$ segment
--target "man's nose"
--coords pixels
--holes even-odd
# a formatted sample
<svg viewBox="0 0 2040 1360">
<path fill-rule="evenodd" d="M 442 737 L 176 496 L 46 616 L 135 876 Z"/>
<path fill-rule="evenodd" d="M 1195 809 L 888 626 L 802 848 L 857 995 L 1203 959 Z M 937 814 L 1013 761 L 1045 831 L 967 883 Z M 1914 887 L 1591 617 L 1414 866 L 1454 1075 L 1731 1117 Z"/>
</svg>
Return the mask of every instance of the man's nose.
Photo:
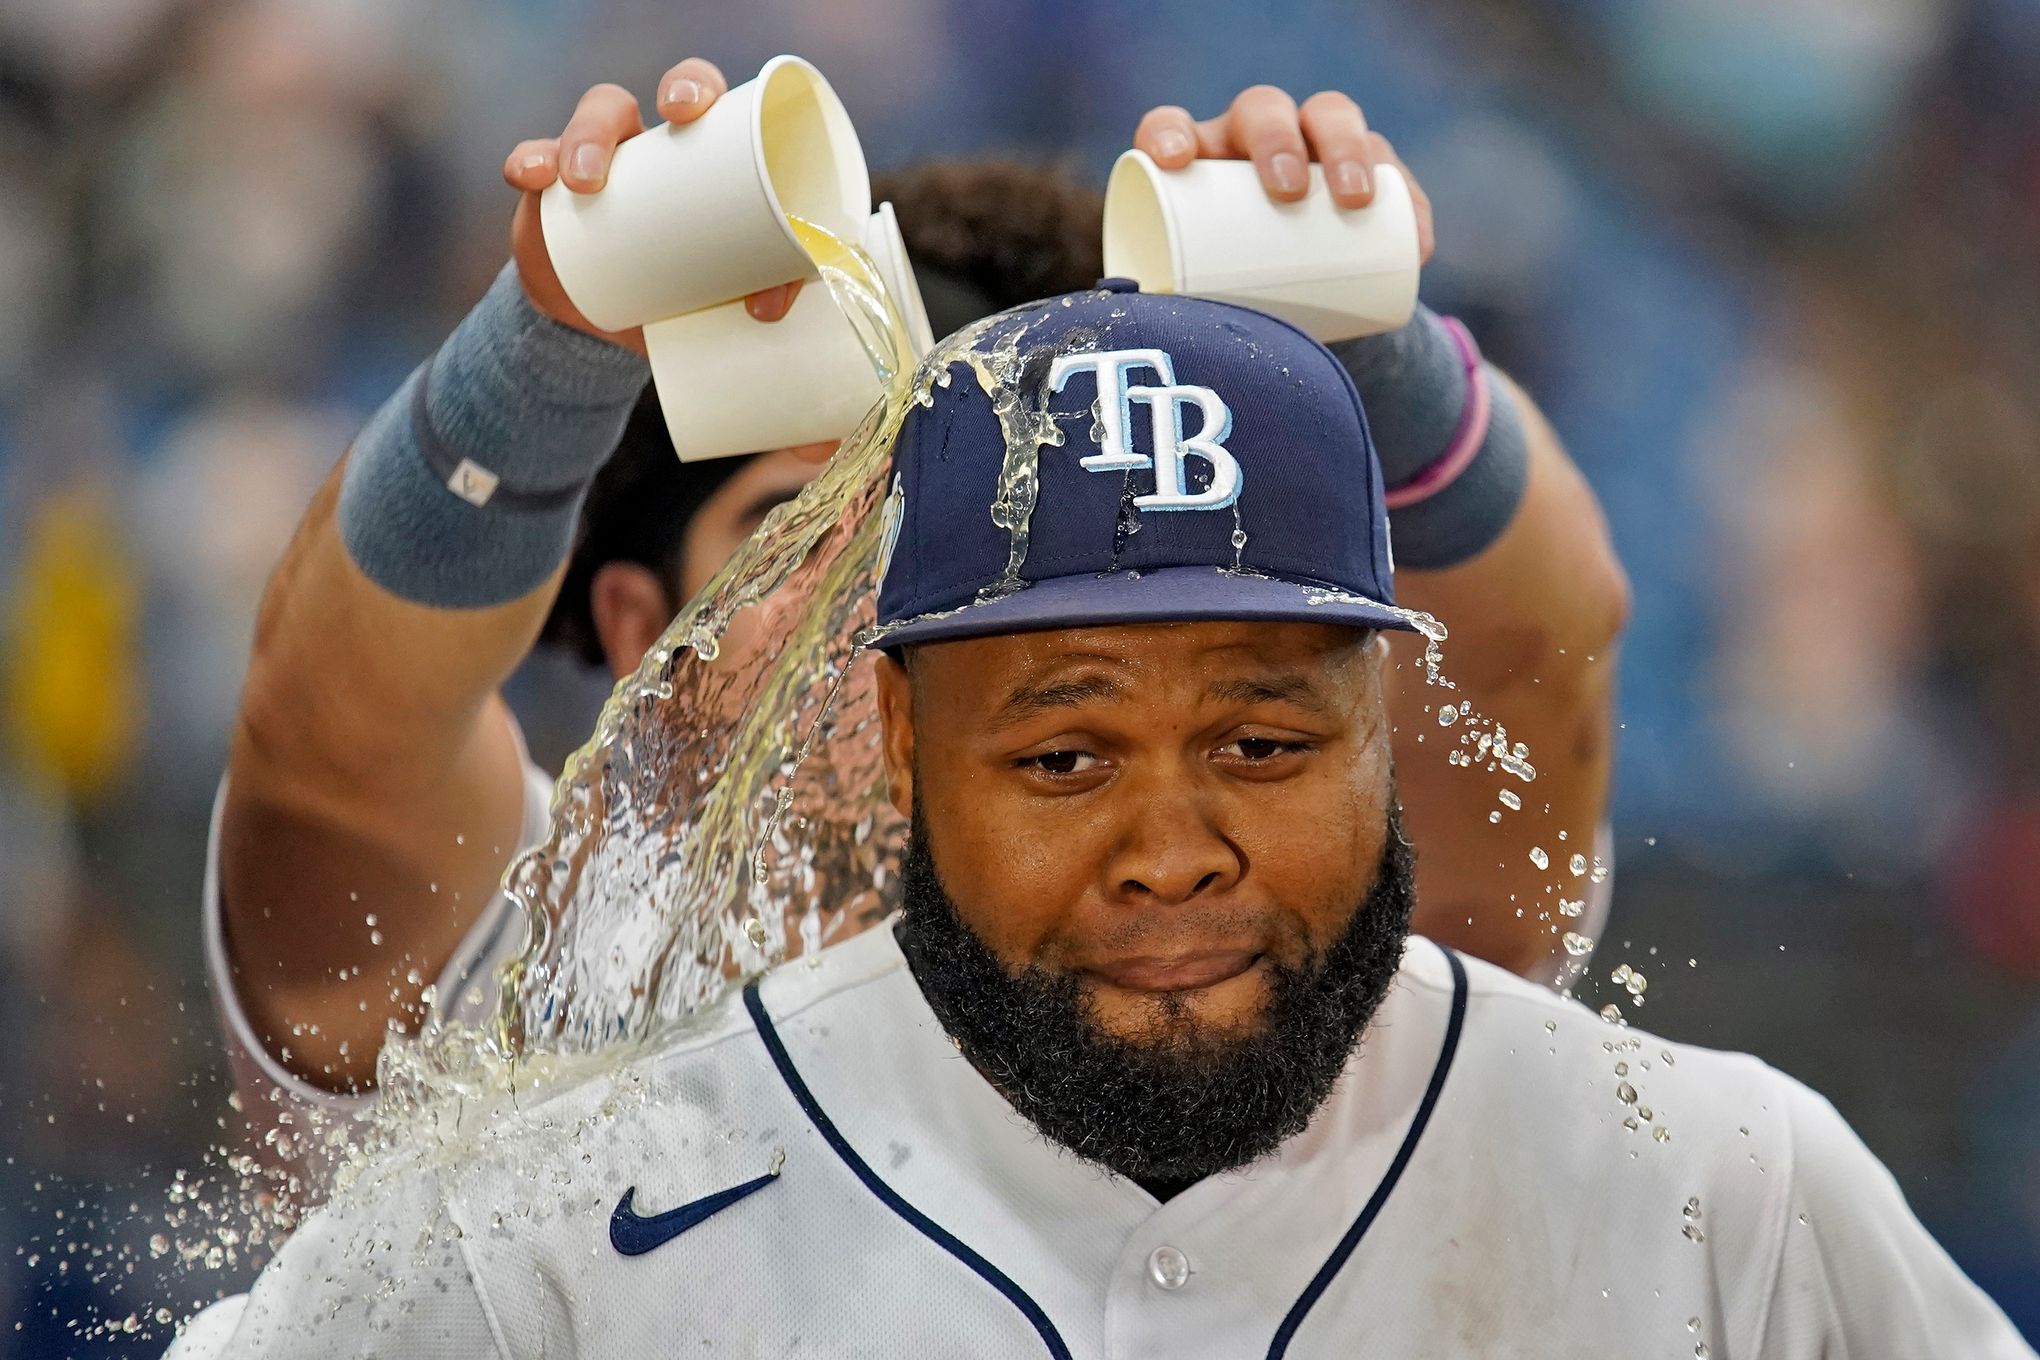
<svg viewBox="0 0 2040 1360">
<path fill-rule="evenodd" d="M 1107 869 L 1113 893 L 1121 901 L 1134 906 L 1175 906 L 1198 898 L 1223 894 L 1238 882 L 1246 867 L 1241 853 L 1225 833 L 1209 800 L 1179 780 L 1155 781 L 1148 791 L 1131 791 L 1120 842 Z"/>
</svg>

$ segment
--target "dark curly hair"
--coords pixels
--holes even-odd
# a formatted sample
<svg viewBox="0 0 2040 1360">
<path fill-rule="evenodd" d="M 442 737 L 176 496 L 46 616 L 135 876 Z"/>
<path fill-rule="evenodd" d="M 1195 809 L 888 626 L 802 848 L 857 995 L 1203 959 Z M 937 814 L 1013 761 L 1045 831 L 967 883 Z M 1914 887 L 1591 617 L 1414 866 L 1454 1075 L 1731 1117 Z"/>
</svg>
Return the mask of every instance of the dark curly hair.
<svg viewBox="0 0 2040 1360">
<path fill-rule="evenodd" d="M 942 336 L 982 316 L 1046 296 L 1086 288 L 1102 274 L 1102 194 L 1062 167 L 1032 165 L 1008 159 L 937 161 L 873 177 L 874 201 L 892 202 L 935 333 Z M 655 572 L 675 596 L 686 529 L 694 514 L 748 459 L 738 457 L 685 465 L 674 454 L 654 392 L 648 387 L 631 415 L 617 448 L 596 477 L 581 511 L 579 532 L 558 597 L 541 631 L 540 644 L 564 649 L 597 667 L 605 660 L 593 619 L 590 595 L 595 574 L 610 561 L 634 562 Z"/>
</svg>

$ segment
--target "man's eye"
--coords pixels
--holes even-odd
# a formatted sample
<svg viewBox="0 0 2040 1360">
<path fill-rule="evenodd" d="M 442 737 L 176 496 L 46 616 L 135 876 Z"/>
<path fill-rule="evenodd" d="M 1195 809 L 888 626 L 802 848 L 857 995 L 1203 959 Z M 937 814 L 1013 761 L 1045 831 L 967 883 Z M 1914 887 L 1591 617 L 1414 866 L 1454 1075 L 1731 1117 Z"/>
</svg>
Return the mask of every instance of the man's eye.
<svg viewBox="0 0 2040 1360">
<path fill-rule="evenodd" d="M 1054 751 L 1027 758 L 1020 764 L 1032 766 L 1052 775 L 1068 775 L 1082 772 L 1096 765 L 1097 757 L 1081 751 Z"/>
<path fill-rule="evenodd" d="M 1264 737 L 1242 737 L 1220 748 L 1221 753 L 1236 753 L 1238 757 L 1253 762 L 1265 761 L 1287 753 L 1306 749 L 1307 743 L 1281 740 Z"/>
</svg>

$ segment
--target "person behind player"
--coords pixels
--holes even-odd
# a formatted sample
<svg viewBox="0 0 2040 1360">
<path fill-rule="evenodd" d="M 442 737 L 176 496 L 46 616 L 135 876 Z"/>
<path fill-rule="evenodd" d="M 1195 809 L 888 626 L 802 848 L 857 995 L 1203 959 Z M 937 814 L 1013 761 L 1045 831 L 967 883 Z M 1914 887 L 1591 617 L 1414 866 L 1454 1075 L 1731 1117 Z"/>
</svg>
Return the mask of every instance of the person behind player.
<svg viewBox="0 0 2040 1360">
<path fill-rule="evenodd" d="M 184 1356 L 497 1355 L 1579 1356 L 1620 1354 L 2005 1360 L 2033 1354 L 1916 1222 L 1892 1180 L 1823 1099 L 1752 1058 L 1668 1043 L 1601 1019 L 1546 989 L 1410 933 L 1418 888 L 1392 761 L 1384 633 L 1410 626 L 1395 597 L 1381 466 L 1353 383 L 1334 355 L 1285 323 L 1220 302 L 1144 294 L 1113 281 L 1004 315 L 974 344 L 1019 348 L 1015 392 L 989 393 L 961 361 L 896 436 L 878 602 L 880 718 L 889 801 L 911 824 L 896 920 L 749 980 L 628 1071 L 464 1120 L 307 1220 L 244 1299 L 217 1305 L 179 1343 Z M 1020 589 L 1000 591 L 1013 541 L 989 516 L 1009 457 L 994 399 L 1048 409 L 1066 440 L 1041 448 Z M 1120 529 L 1127 491 L 1144 532 Z"/>
<path fill-rule="evenodd" d="M 388 1028 L 417 1024 L 427 982 L 448 1014 L 485 1015 L 496 964 L 517 938 L 513 908 L 495 889 L 509 856 L 544 834 L 548 778 L 529 764 L 499 688 L 539 633 L 622 675 L 770 506 L 805 484 L 826 446 L 683 467 L 673 460 L 634 337 L 594 334 L 560 291 L 537 227 L 536 194 L 562 172 L 570 188 L 597 192 L 613 146 L 640 126 L 636 100 L 614 85 L 591 88 L 560 138 L 522 144 L 504 173 L 523 194 L 511 231 L 515 262 L 437 355 L 376 415 L 314 501 L 267 590 L 209 850 L 205 912 L 207 955 L 246 1106 L 266 1125 L 275 1105 L 342 1117 L 363 1105 Z M 1394 518 L 1406 598 L 1452 626 L 1456 699 L 1495 713 L 1537 744 L 1538 795 L 1524 815 L 1589 851 L 1605 805 L 1614 644 L 1627 594 L 1591 494 L 1526 396 L 1472 359 L 1470 343 L 1426 312 L 1402 332 L 1340 349 L 1362 390 L 1391 485 L 1405 488 Z M 1056 176 L 967 164 L 907 173 L 888 182 L 932 312 L 952 324 L 1096 277 L 1099 195 Z M 1433 697 L 1412 667 L 1390 677 L 1414 839 L 1425 847 L 1426 928 L 1522 971 L 1552 974 L 1557 897 L 1592 889 L 1537 872 L 1488 818 L 1495 788 L 1418 745 Z M 1254 152 L 1272 197 L 1298 197 L 1300 167 L 1316 151 L 1341 202 L 1365 202 L 1371 159 L 1394 155 L 1340 94 L 1295 104 L 1279 91 L 1256 86 L 1208 125 L 1170 107 L 1149 113 L 1136 139 L 1163 164 Z M 690 59 L 661 82 L 659 111 L 677 123 L 697 117 L 726 87 L 713 65 Z M 454 496 L 443 476 L 464 456 L 494 470 L 502 489 L 480 507 Z M 294 1165 L 312 1121 L 300 1114 L 274 1145 Z M 783 312 L 785 290 L 751 300 L 761 317 Z"/>
</svg>

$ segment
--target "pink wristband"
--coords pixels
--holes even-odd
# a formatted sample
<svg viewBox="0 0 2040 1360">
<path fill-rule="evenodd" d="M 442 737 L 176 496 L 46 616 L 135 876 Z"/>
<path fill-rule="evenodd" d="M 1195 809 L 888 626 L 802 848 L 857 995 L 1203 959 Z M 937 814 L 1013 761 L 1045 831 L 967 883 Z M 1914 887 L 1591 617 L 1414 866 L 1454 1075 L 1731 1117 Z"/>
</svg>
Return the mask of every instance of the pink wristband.
<svg viewBox="0 0 2040 1360">
<path fill-rule="evenodd" d="M 1386 491 L 1385 505 L 1391 511 L 1414 505 L 1439 493 L 1454 482 L 1475 459 L 1486 440 L 1489 429 L 1492 400 L 1478 348 L 1469 332 L 1456 318 L 1444 317 L 1439 319 L 1460 353 L 1467 375 L 1468 397 L 1450 441 L 1442 454 L 1405 483 Z"/>
</svg>

